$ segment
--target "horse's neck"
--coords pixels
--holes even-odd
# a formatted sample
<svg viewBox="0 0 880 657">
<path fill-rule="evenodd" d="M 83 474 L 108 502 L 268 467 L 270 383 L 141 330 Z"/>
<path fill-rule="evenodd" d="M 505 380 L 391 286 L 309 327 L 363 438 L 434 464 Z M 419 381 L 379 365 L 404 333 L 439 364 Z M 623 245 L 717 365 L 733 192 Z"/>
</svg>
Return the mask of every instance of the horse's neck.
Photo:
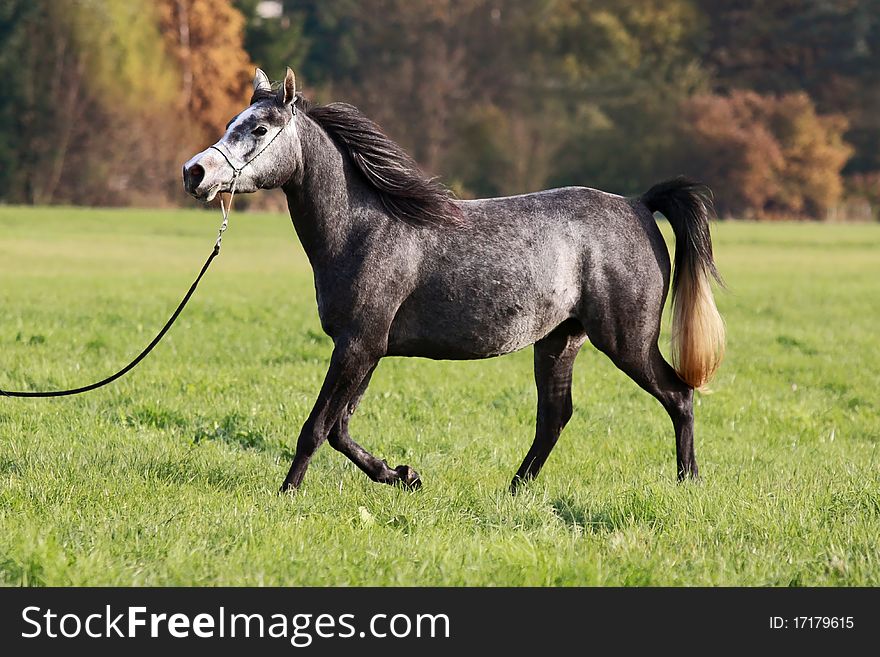
<svg viewBox="0 0 880 657">
<path fill-rule="evenodd" d="M 302 115 L 297 125 L 302 151 L 300 165 L 294 176 L 284 187 L 293 224 L 305 251 L 313 265 L 340 257 L 354 230 L 354 216 L 350 192 L 351 177 L 346 175 L 347 163 L 342 153 L 327 133 L 308 117 Z"/>
</svg>

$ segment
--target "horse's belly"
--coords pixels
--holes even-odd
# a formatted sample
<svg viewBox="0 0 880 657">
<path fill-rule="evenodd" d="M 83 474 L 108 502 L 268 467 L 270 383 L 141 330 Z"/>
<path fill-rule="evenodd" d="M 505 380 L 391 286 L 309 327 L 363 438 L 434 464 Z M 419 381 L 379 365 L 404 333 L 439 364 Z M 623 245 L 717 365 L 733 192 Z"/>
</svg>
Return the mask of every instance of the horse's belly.
<svg viewBox="0 0 880 657">
<path fill-rule="evenodd" d="M 402 305 L 395 318 L 389 334 L 388 355 L 417 356 L 438 359 L 478 359 L 502 355 L 522 349 L 539 340 L 571 316 L 577 294 L 573 289 L 544 290 L 542 294 L 512 294 L 501 292 L 493 295 L 491 279 L 485 289 L 464 291 L 458 294 L 414 295 Z"/>
</svg>

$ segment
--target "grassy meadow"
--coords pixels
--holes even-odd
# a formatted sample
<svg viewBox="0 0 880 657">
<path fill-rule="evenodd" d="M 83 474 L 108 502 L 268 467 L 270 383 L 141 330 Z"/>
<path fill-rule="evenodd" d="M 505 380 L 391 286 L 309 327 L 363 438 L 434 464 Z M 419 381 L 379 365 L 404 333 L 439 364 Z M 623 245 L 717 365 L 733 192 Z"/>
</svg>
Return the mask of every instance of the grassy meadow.
<svg viewBox="0 0 880 657">
<path fill-rule="evenodd" d="M 115 385 L 87 395 L 59 400 L 0 399 L 0 584 L 20 585 L 880 585 L 880 225 L 722 223 L 714 228 L 716 256 L 729 288 L 717 296 L 729 330 L 728 357 L 709 395 L 699 396 L 696 416 L 701 483 L 676 484 L 672 425 L 659 405 L 588 344 L 574 370 L 575 415 L 539 479 L 515 499 L 506 490 L 533 437 L 535 395 L 530 350 L 499 359 L 467 363 L 403 359 L 383 360 L 351 428 L 355 439 L 393 465 L 408 463 L 421 473 L 425 488 L 415 493 L 374 484 L 327 444 L 318 452 L 299 494 L 277 496 L 297 435 L 323 378 L 332 343 L 320 330 L 309 267 L 286 215 L 234 214 L 221 256 L 179 322 L 147 361 Z M 43 389 L 87 384 L 121 367 L 149 341 L 176 305 L 211 248 L 220 212 L 0 208 L 0 389 Z"/>
</svg>

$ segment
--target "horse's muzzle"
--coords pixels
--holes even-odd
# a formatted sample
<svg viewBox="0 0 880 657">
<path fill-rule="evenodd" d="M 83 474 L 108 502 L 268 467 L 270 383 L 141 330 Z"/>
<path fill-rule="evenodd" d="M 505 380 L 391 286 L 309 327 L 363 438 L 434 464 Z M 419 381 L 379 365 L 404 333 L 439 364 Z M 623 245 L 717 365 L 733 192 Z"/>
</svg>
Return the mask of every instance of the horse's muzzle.
<svg viewBox="0 0 880 657">
<path fill-rule="evenodd" d="M 205 177 L 205 169 L 198 163 L 183 167 L 183 178 L 185 190 L 190 194 L 194 196 L 198 196 L 198 190 Z"/>
</svg>

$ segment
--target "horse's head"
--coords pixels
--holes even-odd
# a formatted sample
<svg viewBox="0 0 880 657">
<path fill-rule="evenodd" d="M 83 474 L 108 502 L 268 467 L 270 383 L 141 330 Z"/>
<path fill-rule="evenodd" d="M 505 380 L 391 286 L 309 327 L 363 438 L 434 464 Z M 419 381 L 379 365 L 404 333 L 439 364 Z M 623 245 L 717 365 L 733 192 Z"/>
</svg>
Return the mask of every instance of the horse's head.
<svg viewBox="0 0 880 657">
<path fill-rule="evenodd" d="M 211 201 L 218 193 L 231 191 L 236 177 L 235 191 L 244 193 L 279 187 L 292 177 L 296 166 L 299 142 L 296 127 L 295 75 L 288 67 L 284 83 L 274 93 L 267 75 L 258 68 L 254 80 L 254 91 L 250 105 L 228 123 L 225 134 L 214 144 L 191 158 L 183 167 L 183 178 L 186 191 L 200 200 Z"/>
</svg>

